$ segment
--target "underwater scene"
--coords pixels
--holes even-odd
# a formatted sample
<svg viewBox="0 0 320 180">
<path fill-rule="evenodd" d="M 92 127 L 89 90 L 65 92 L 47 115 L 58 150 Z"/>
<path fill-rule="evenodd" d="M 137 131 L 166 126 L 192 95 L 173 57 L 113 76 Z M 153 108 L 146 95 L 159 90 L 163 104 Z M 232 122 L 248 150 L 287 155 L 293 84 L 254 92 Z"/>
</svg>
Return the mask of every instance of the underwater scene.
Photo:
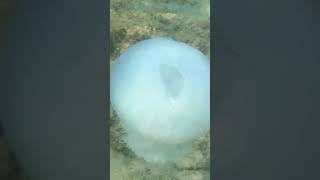
<svg viewBox="0 0 320 180">
<path fill-rule="evenodd" d="M 209 86 L 210 62 L 210 0 L 110 0 L 110 72 L 125 71 L 120 79 L 125 83 L 134 85 L 140 82 L 148 82 L 155 83 L 152 88 L 131 88 L 131 86 L 119 85 L 119 80 L 110 86 L 118 86 L 110 91 L 118 91 L 111 94 L 110 119 L 110 180 L 210 180 L 210 90 Z M 147 107 L 142 106 L 143 102 L 163 102 L 151 98 L 143 100 L 144 96 L 135 91 L 153 91 L 144 93 L 147 96 L 152 94 L 155 89 L 162 89 L 156 83 L 157 79 L 152 79 L 153 69 L 149 62 L 141 61 L 139 65 L 135 70 L 131 69 L 133 65 L 129 61 L 140 56 L 145 60 L 151 59 L 166 58 L 166 54 L 153 55 L 160 47 L 166 52 L 187 51 L 178 57 L 186 60 L 197 59 L 197 61 L 190 60 L 191 64 L 177 63 L 179 67 L 174 67 L 170 65 L 160 63 L 160 73 L 164 77 L 163 81 L 169 86 L 165 93 L 173 99 L 167 100 L 173 103 L 175 107 L 187 107 L 178 114 L 171 113 L 170 109 L 161 104 L 151 104 Z M 143 115 L 134 112 L 143 112 L 142 109 L 149 109 L 159 107 L 159 122 L 152 124 L 147 118 L 154 118 L 153 114 L 147 112 Z M 193 105 L 175 104 L 175 98 L 183 88 L 188 89 L 184 103 L 192 101 Z M 134 82 L 129 78 L 124 78 L 124 74 L 129 76 L 132 71 L 138 71 L 143 77 L 141 81 Z M 167 125 L 168 121 L 162 119 L 167 117 L 169 119 L 176 118 L 175 122 L 183 125 Z M 167 57 L 174 59 L 179 55 L 171 55 Z M 143 72 L 145 67 L 151 67 L 147 72 Z M 133 93 L 136 97 L 126 96 Z M 146 77 L 146 73 L 151 73 L 150 77 Z M 186 80 L 195 81 L 188 84 Z M 191 67 L 195 72 L 189 72 Z M 118 75 L 114 73 L 110 77 Z M 118 69 L 114 68 L 117 63 Z M 144 136 L 149 133 L 150 137 Z M 136 125 L 137 122 L 142 124 Z"/>
</svg>

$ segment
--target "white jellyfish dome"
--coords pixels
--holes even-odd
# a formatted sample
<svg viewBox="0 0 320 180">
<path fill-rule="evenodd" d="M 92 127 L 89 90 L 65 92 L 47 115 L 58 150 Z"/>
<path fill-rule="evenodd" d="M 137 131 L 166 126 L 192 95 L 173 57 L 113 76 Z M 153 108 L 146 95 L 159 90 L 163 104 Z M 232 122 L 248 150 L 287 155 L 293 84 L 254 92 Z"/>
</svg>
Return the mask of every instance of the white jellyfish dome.
<svg viewBox="0 0 320 180">
<path fill-rule="evenodd" d="M 208 131 L 210 126 L 210 64 L 208 58 L 198 50 L 184 43 L 175 41 L 168 38 L 154 38 L 147 40 L 141 41 L 130 48 L 120 56 L 112 67 L 111 72 L 110 88 L 111 92 L 111 103 L 118 116 L 126 132 L 125 141 L 133 152 L 138 156 L 143 158 L 147 161 L 154 162 L 164 162 L 178 160 L 192 150 L 192 141 Z"/>
</svg>

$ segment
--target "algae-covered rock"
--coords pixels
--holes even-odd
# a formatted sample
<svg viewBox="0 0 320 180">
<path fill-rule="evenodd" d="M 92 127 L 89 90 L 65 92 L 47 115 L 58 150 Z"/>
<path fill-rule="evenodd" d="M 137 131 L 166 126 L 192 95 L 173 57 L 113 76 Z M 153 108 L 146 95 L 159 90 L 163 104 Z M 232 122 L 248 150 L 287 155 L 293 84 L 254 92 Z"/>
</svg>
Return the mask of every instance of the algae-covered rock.
<svg viewBox="0 0 320 180">
<path fill-rule="evenodd" d="M 172 10 L 155 8 L 170 2 L 169 0 L 165 1 L 146 1 L 144 2 L 136 0 L 133 1 L 111 0 L 111 35 L 113 39 L 114 50 L 111 55 L 111 60 L 115 60 L 123 51 L 137 42 L 152 37 L 163 36 L 167 36 L 180 41 L 187 43 L 192 46 L 197 48 L 210 57 L 210 22 L 208 18 L 197 15 L 192 16 L 179 13 Z M 145 9 L 137 9 L 135 5 L 131 5 L 132 9 L 128 8 L 130 4 L 134 4 L 135 2 L 146 8 L 148 3 L 156 2 L 158 4 L 150 5 L 150 9 L 154 11 L 148 11 Z M 191 6 L 192 4 L 196 4 L 200 1 L 183 1 L 185 6 Z M 200 4 L 196 9 L 201 9 Z M 175 5 L 178 3 L 176 0 Z"/>
</svg>

